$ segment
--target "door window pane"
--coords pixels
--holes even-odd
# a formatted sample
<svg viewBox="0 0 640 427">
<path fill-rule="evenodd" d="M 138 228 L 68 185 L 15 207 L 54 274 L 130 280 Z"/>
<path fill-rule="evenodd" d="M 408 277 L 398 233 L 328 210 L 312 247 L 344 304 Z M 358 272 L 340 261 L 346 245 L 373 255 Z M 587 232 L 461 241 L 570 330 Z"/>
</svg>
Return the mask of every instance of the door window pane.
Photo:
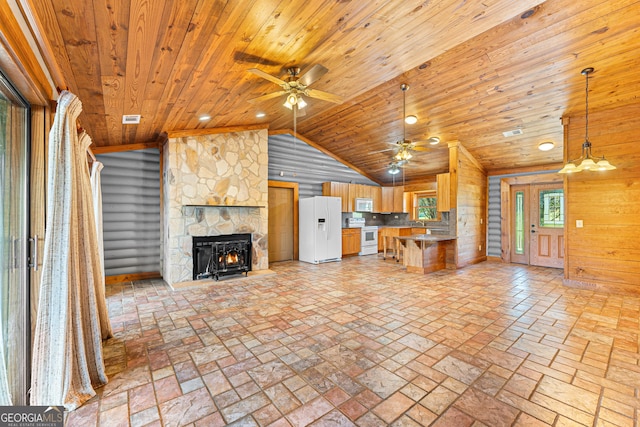
<svg viewBox="0 0 640 427">
<path fill-rule="evenodd" d="M 524 203 L 524 191 L 517 191 L 515 194 L 515 253 L 520 255 L 525 253 L 525 232 Z"/>
<path fill-rule="evenodd" d="M 27 253 L 28 234 L 27 199 L 27 161 L 28 149 L 27 140 L 28 130 L 27 123 L 28 111 L 0 73 L 0 346 L 0 405 L 26 405 L 26 389 L 29 347 L 27 286 L 28 282 Z"/>
<path fill-rule="evenodd" d="M 564 195 L 562 189 L 555 189 L 553 190 L 546 190 L 540 191 L 540 201 L 539 205 L 540 209 L 540 227 L 561 228 L 564 226 Z"/>
</svg>

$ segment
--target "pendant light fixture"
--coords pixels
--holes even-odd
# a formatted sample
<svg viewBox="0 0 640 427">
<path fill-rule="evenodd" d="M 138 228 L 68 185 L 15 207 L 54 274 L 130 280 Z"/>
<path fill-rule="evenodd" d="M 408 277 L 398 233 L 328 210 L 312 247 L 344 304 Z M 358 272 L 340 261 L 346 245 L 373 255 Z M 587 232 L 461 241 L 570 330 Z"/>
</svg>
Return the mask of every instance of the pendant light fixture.
<svg viewBox="0 0 640 427">
<path fill-rule="evenodd" d="M 604 156 L 600 157 L 594 157 L 592 154 L 592 145 L 588 138 L 588 92 L 589 74 L 593 72 L 594 68 L 590 67 L 582 70 L 581 74 L 585 76 L 586 82 L 586 91 L 585 98 L 586 102 L 585 119 L 585 140 L 582 145 L 581 156 L 577 159 L 568 161 L 558 173 L 574 173 L 583 171 L 596 170 L 600 171 L 617 169 L 606 160 Z"/>
</svg>

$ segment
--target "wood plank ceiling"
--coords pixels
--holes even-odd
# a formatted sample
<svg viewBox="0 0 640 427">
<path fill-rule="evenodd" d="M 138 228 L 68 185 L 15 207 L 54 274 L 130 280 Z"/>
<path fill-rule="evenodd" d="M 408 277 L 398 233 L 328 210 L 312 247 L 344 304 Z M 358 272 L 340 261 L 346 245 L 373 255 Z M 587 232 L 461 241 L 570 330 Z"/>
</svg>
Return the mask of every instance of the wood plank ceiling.
<svg viewBox="0 0 640 427">
<path fill-rule="evenodd" d="M 382 184 L 392 182 L 386 168 L 392 159 L 394 143 L 403 138 L 401 82 L 411 85 L 406 94 L 406 113 L 418 116 L 418 124 L 405 126 L 407 138 L 415 141 L 437 136 L 443 141 L 431 151 L 416 152 L 404 171 L 407 183 L 448 170 L 447 142 L 458 141 L 490 171 L 548 165 L 562 161 L 563 133 L 560 118 L 564 115 L 584 116 L 585 79 L 579 72 L 588 65 L 596 69 L 590 79 L 590 112 L 640 100 L 640 2 L 624 0 L 496 0 L 292 1 L 133 0 L 31 0 L 69 89 L 82 99 L 84 110 L 80 120 L 98 147 L 162 141 L 170 131 L 268 123 L 271 130 L 293 129 L 293 114 L 283 106 L 283 97 L 251 105 L 247 100 L 278 90 L 275 84 L 246 71 L 253 67 L 283 78 L 288 67 L 299 66 L 303 72 L 314 64 L 322 64 L 330 70 L 311 87 L 344 97 L 341 105 L 309 98 L 305 116 L 297 118 L 297 132 Z M 122 114 L 142 114 L 140 125 L 121 125 Z M 541 141 L 554 141 L 555 149 L 544 153 L 536 148 Z M 505 138 L 502 132 L 521 129 L 522 135 Z M 203 113 L 212 116 L 207 122 L 198 121 Z M 591 138 L 596 150 L 598 138 Z"/>
</svg>

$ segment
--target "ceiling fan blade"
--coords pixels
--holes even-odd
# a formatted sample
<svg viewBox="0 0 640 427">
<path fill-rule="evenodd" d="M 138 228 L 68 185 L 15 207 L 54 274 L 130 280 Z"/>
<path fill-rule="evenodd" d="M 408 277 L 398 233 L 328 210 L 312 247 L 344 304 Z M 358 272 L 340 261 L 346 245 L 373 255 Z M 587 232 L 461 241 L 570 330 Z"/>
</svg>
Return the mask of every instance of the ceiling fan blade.
<svg viewBox="0 0 640 427">
<path fill-rule="evenodd" d="M 369 152 L 368 154 L 375 154 L 394 150 L 394 148 L 389 148 L 385 149 L 374 151 Z"/>
<path fill-rule="evenodd" d="M 440 142 L 440 138 L 436 137 L 431 137 L 425 140 L 415 141 L 412 143 L 415 145 L 426 145 L 424 144 L 432 145 L 432 146 L 436 145 Z"/>
<path fill-rule="evenodd" d="M 343 102 L 343 98 L 337 95 L 322 91 L 313 89 L 307 89 L 307 95 L 310 97 L 327 101 L 340 104 Z"/>
<path fill-rule="evenodd" d="M 329 71 L 328 69 L 320 64 L 315 64 L 301 76 L 300 75 L 299 82 L 304 85 L 308 86 L 319 79 Z"/>
<path fill-rule="evenodd" d="M 256 103 L 274 98 L 275 98 L 287 93 L 286 91 L 279 91 L 271 93 L 258 97 L 247 100 L 251 103 Z"/>
<path fill-rule="evenodd" d="M 425 152 L 429 152 L 433 150 L 433 148 L 428 147 L 424 147 L 416 146 L 411 149 L 411 150 L 416 151 Z"/>
<path fill-rule="evenodd" d="M 256 75 L 272 82 L 278 85 L 282 85 L 286 84 L 286 82 L 282 80 L 263 71 L 256 68 L 252 68 L 247 70 L 248 71 Z"/>
</svg>

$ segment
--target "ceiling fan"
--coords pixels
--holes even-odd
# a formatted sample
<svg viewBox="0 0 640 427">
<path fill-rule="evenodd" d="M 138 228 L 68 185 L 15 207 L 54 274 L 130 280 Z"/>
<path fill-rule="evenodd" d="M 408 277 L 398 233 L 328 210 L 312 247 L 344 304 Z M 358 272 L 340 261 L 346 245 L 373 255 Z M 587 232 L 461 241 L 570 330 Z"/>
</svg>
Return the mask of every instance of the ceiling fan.
<svg viewBox="0 0 640 427">
<path fill-rule="evenodd" d="M 379 153 L 387 151 L 396 150 L 396 152 L 393 157 L 397 161 L 409 161 L 413 156 L 411 152 L 414 151 L 430 151 L 430 148 L 420 146 L 424 144 L 437 145 L 441 140 L 437 137 L 431 137 L 425 140 L 419 141 L 411 141 L 406 138 L 406 127 L 405 123 L 406 113 L 406 92 L 409 88 L 409 84 L 403 83 L 400 87 L 403 92 L 403 139 L 400 141 L 391 142 L 394 146 L 394 147 L 371 152 L 369 154 Z"/>
<path fill-rule="evenodd" d="M 300 76 L 300 68 L 296 67 L 287 68 L 287 74 L 286 81 L 271 75 L 257 68 L 252 68 L 247 71 L 272 82 L 280 86 L 282 90 L 274 92 L 255 98 L 249 100 L 249 102 L 254 103 L 271 99 L 287 94 L 284 106 L 290 109 L 294 109 L 298 111 L 298 115 L 304 115 L 304 110 L 302 110 L 307 104 L 303 96 L 314 98 L 339 104 L 343 102 L 342 97 L 326 92 L 310 88 L 309 86 L 326 74 L 329 70 L 320 64 L 316 64 Z"/>
</svg>

